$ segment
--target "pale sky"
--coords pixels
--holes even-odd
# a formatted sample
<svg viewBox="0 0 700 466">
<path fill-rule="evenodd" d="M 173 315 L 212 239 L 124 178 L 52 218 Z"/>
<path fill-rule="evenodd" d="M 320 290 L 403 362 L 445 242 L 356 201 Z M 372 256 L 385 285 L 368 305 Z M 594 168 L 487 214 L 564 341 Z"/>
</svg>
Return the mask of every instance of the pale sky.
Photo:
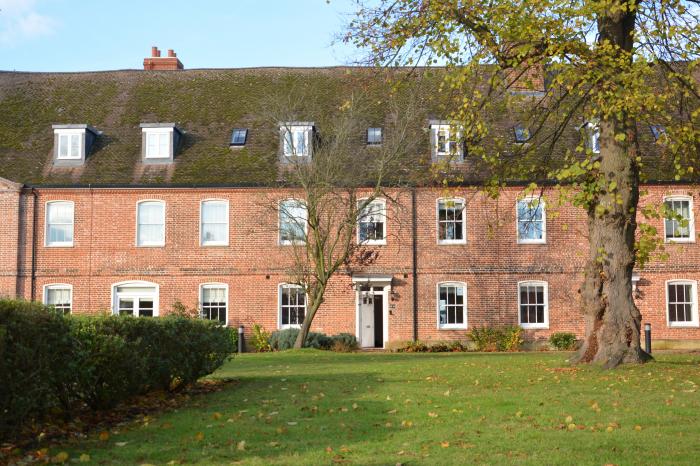
<svg viewBox="0 0 700 466">
<path fill-rule="evenodd" d="M 354 10 L 351 0 L 169 0 L 0 0 L 0 69 L 30 71 L 76 71 L 141 68 L 143 58 L 149 55 L 151 46 L 156 45 L 164 52 L 171 47 L 187 68 L 220 68 L 266 66 L 323 66 L 348 64 L 357 55 L 353 47 L 340 43 L 332 44 Z"/>
</svg>

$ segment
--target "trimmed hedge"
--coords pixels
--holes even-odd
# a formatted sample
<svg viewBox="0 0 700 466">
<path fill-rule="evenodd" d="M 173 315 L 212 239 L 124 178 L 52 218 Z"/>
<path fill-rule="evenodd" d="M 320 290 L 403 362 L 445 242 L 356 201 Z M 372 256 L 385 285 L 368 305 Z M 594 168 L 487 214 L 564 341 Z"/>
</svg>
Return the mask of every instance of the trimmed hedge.
<svg viewBox="0 0 700 466">
<path fill-rule="evenodd" d="M 138 318 L 122 316 L 71 317 L 39 304 L 20 301 L 0 300 L 0 433 L 3 437 L 52 411 L 68 417 L 75 406 L 82 403 L 97 409 L 109 408 L 130 397 L 153 390 L 174 390 L 192 383 L 217 369 L 234 352 L 236 333 L 212 322 L 178 316 L 155 318 Z"/>
<path fill-rule="evenodd" d="M 550 335 L 549 342 L 556 350 L 572 350 L 576 349 L 577 342 L 576 335 L 572 333 L 566 332 L 557 332 Z"/>
<path fill-rule="evenodd" d="M 342 351 L 350 351 L 356 349 L 358 345 L 357 340 L 355 336 L 347 333 L 343 333 L 332 336 L 328 336 L 322 333 L 314 332 L 309 332 L 304 347 L 327 350 L 337 347 L 342 347 Z M 269 339 L 269 344 L 272 350 L 277 351 L 292 349 L 299 333 L 299 329 L 295 328 L 286 329 L 272 332 Z"/>
</svg>

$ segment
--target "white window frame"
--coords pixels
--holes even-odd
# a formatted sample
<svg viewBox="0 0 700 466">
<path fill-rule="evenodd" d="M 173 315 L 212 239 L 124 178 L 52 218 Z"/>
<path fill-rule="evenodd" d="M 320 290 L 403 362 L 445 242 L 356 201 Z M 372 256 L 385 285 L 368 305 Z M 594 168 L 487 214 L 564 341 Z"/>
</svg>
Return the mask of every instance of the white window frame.
<svg viewBox="0 0 700 466">
<path fill-rule="evenodd" d="M 548 287 L 548 282 L 539 280 L 526 280 L 517 282 L 517 300 L 518 304 L 517 311 L 519 325 L 524 329 L 549 329 L 549 310 Z M 521 286 L 543 286 L 544 312 L 544 323 L 525 323 L 521 321 Z"/>
<path fill-rule="evenodd" d="M 360 209 L 358 222 L 356 231 L 358 244 L 367 245 L 387 245 L 387 219 L 386 200 L 380 198 L 376 198 L 367 204 L 364 209 Z M 379 240 L 375 239 L 369 239 L 364 241 L 360 241 L 361 223 L 379 223 L 377 222 L 363 222 L 362 219 L 366 215 L 364 212 L 373 205 L 378 205 L 381 204 L 380 214 L 382 218 L 383 228 L 383 238 Z M 367 199 L 360 199 L 358 202 L 358 207 Z"/>
<path fill-rule="evenodd" d="M 283 125 L 281 128 L 283 133 L 282 142 L 282 151 L 285 157 L 308 157 L 310 153 L 309 148 L 310 140 L 309 136 L 313 127 L 310 125 Z M 299 133 L 303 133 L 304 139 L 304 146 L 305 150 L 303 153 L 299 153 L 296 144 L 296 140 L 295 133 Z M 290 135 L 292 143 L 291 153 L 287 143 L 287 135 Z"/>
<path fill-rule="evenodd" d="M 283 311 L 282 304 L 282 299 L 283 289 L 303 289 L 301 285 L 286 283 L 280 283 L 278 286 L 278 329 L 296 328 L 300 328 L 302 324 L 282 324 L 282 315 Z M 308 294 L 304 293 L 305 294 L 304 307 L 304 317 L 305 319 L 307 314 L 308 308 Z"/>
<path fill-rule="evenodd" d="M 450 197 L 446 198 L 440 198 L 436 199 L 436 232 L 437 244 L 443 245 L 467 244 L 467 232 L 466 225 L 467 221 L 466 214 L 466 199 L 459 197 Z M 440 239 L 440 216 L 439 214 L 441 202 L 449 202 L 462 203 L 462 239 Z"/>
<path fill-rule="evenodd" d="M 58 146 L 56 152 L 56 160 L 78 160 L 82 159 L 82 154 L 83 150 L 85 129 L 55 129 L 54 131 L 58 138 Z M 64 156 L 61 155 L 61 140 L 67 137 L 67 154 Z M 78 142 L 77 153 L 73 153 L 71 149 L 73 147 L 71 143 L 72 137 L 78 137 Z"/>
<path fill-rule="evenodd" d="M 305 203 L 302 200 L 294 198 L 287 198 L 280 201 L 278 205 L 278 243 L 280 246 L 295 245 L 301 245 L 306 244 L 306 240 L 308 236 L 308 210 Z M 283 204 L 287 202 L 295 202 L 304 209 L 305 214 L 304 223 L 304 238 L 300 240 L 282 240 L 282 226 Z"/>
<path fill-rule="evenodd" d="M 671 195 L 663 197 L 663 203 L 677 201 L 688 201 L 689 205 L 689 213 L 688 226 L 687 226 L 689 234 L 688 238 L 667 238 L 666 233 L 667 233 L 666 226 L 666 219 L 663 217 L 664 231 L 664 239 L 665 243 L 695 243 L 695 237 L 694 213 L 693 206 L 693 197 L 688 195 Z"/>
<path fill-rule="evenodd" d="M 438 282 L 436 286 L 436 322 L 438 330 L 443 330 L 468 329 L 468 291 L 466 282 L 450 281 L 445 281 L 443 282 Z M 443 286 L 449 286 L 462 287 L 464 295 L 463 304 L 463 324 L 440 324 L 440 288 Z"/>
<path fill-rule="evenodd" d="M 143 128 L 142 130 L 145 135 L 145 145 L 144 158 L 149 159 L 166 159 L 170 158 L 171 147 L 173 143 L 173 138 L 174 128 Z M 154 155 L 150 149 L 149 138 L 157 136 L 159 140 L 157 145 L 158 149 L 157 153 Z M 167 149 L 165 154 L 160 154 L 160 138 L 165 136 L 168 140 Z"/>
<path fill-rule="evenodd" d="M 137 281 L 126 281 L 115 283 L 111 285 L 111 309 L 112 315 L 119 315 L 119 298 L 122 297 L 131 298 L 135 300 L 142 298 L 147 298 L 151 297 L 153 301 L 153 316 L 154 318 L 159 316 L 159 308 L 160 286 L 156 283 L 145 281 L 135 280 Z M 117 288 L 122 286 L 138 288 L 145 287 L 152 287 L 156 289 L 153 296 L 146 295 L 141 293 L 136 293 L 132 294 L 126 293 L 118 293 Z M 139 312 L 139 317 L 141 317 Z"/>
<path fill-rule="evenodd" d="M 673 279 L 665 281 L 666 318 L 668 328 L 685 328 L 698 327 L 700 326 L 698 316 L 698 305 L 697 282 L 696 280 L 679 279 Z M 670 284 L 691 285 L 691 290 L 693 301 L 691 310 L 692 318 L 690 321 L 680 322 L 674 322 L 670 321 L 669 308 L 670 305 L 668 287 Z"/>
<path fill-rule="evenodd" d="M 45 247 L 73 247 L 75 238 L 75 205 L 74 201 L 62 200 L 52 200 L 45 203 L 45 220 L 44 243 Z M 62 203 L 69 204 L 72 210 L 72 220 L 70 224 L 72 229 L 72 241 L 59 241 L 51 242 L 49 233 L 50 229 L 50 225 L 69 225 L 64 223 L 54 223 L 50 224 L 49 219 L 49 206 Z"/>
<path fill-rule="evenodd" d="M 462 160 L 464 156 L 460 148 L 461 130 L 450 124 L 434 124 L 430 126 L 433 133 L 434 142 L 433 151 L 438 159 L 443 157 L 455 155 L 460 160 Z M 445 151 L 440 151 L 439 137 L 441 132 L 445 132 L 446 137 L 445 144 Z M 454 133 L 454 139 L 451 137 Z M 454 143 L 456 147 L 452 147 Z"/>
<path fill-rule="evenodd" d="M 207 246 L 227 246 L 229 245 L 230 221 L 229 200 L 212 198 L 210 199 L 204 199 L 200 201 L 200 222 L 199 227 L 200 235 L 200 246 L 206 247 Z M 225 241 L 206 241 L 204 238 L 204 220 L 203 216 L 204 206 L 207 203 L 219 203 L 224 204 L 226 208 L 225 237 Z"/>
<path fill-rule="evenodd" d="M 223 288 L 225 296 L 226 316 L 225 323 L 221 324 L 224 326 L 228 326 L 229 301 L 229 288 L 228 284 L 216 282 L 209 282 L 200 284 L 199 289 L 199 315 L 200 319 L 207 320 L 212 320 L 210 319 L 204 319 L 203 315 L 204 295 L 204 290 L 208 288 L 212 289 Z"/>
<path fill-rule="evenodd" d="M 516 200 L 515 212 L 516 222 L 516 239 L 518 244 L 546 244 L 547 240 L 547 226 L 546 203 L 543 196 L 530 196 L 522 198 Z M 541 207 L 542 217 L 542 238 L 538 239 L 520 238 L 520 231 L 519 204 L 522 202 L 527 202 L 531 203 L 533 201 L 538 201 L 538 207 Z"/>
<path fill-rule="evenodd" d="M 135 215 L 136 219 L 135 238 L 135 243 L 136 247 L 164 247 L 166 242 L 166 202 L 161 199 L 142 199 L 136 202 L 136 210 Z M 162 221 L 163 228 L 162 241 L 158 242 L 140 244 L 139 241 L 139 206 L 143 203 L 148 203 L 146 202 L 160 203 L 163 207 L 163 223 Z"/>
<path fill-rule="evenodd" d="M 53 304 L 48 304 L 48 295 L 50 290 L 60 290 L 67 289 L 69 292 L 69 310 L 68 314 L 73 314 L 73 287 L 71 284 L 61 283 L 51 283 L 43 286 L 43 304 L 49 306 Z"/>
</svg>

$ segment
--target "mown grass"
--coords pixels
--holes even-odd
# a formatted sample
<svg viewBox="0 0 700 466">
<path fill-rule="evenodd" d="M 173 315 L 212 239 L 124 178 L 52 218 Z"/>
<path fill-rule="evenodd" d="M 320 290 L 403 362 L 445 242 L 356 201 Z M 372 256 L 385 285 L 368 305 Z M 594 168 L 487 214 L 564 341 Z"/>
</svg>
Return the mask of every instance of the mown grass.
<svg viewBox="0 0 700 466">
<path fill-rule="evenodd" d="M 239 380 L 222 392 L 197 398 L 182 409 L 129 424 L 99 438 L 98 432 L 83 442 L 52 449 L 51 454 L 64 450 L 71 456 L 102 464 L 329 464 L 334 463 L 373 464 L 698 464 L 700 452 L 700 355 L 659 355 L 654 363 L 607 372 L 595 367 L 569 368 L 565 353 L 481 354 L 341 354 L 306 350 L 299 352 L 242 355 L 229 363 L 214 375 Z"/>
</svg>

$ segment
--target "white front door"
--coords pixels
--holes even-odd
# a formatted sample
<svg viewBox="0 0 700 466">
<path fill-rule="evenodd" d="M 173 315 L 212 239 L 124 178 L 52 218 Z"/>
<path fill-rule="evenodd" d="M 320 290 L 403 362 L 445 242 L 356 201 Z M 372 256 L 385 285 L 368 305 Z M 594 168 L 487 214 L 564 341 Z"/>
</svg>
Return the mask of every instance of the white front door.
<svg viewBox="0 0 700 466">
<path fill-rule="evenodd" d="M 371 291 L 361 291 L 360 314 L 360 345 L 363 347 L 375 347 L 374 313 L 374 296 Z"/>
</svg>

